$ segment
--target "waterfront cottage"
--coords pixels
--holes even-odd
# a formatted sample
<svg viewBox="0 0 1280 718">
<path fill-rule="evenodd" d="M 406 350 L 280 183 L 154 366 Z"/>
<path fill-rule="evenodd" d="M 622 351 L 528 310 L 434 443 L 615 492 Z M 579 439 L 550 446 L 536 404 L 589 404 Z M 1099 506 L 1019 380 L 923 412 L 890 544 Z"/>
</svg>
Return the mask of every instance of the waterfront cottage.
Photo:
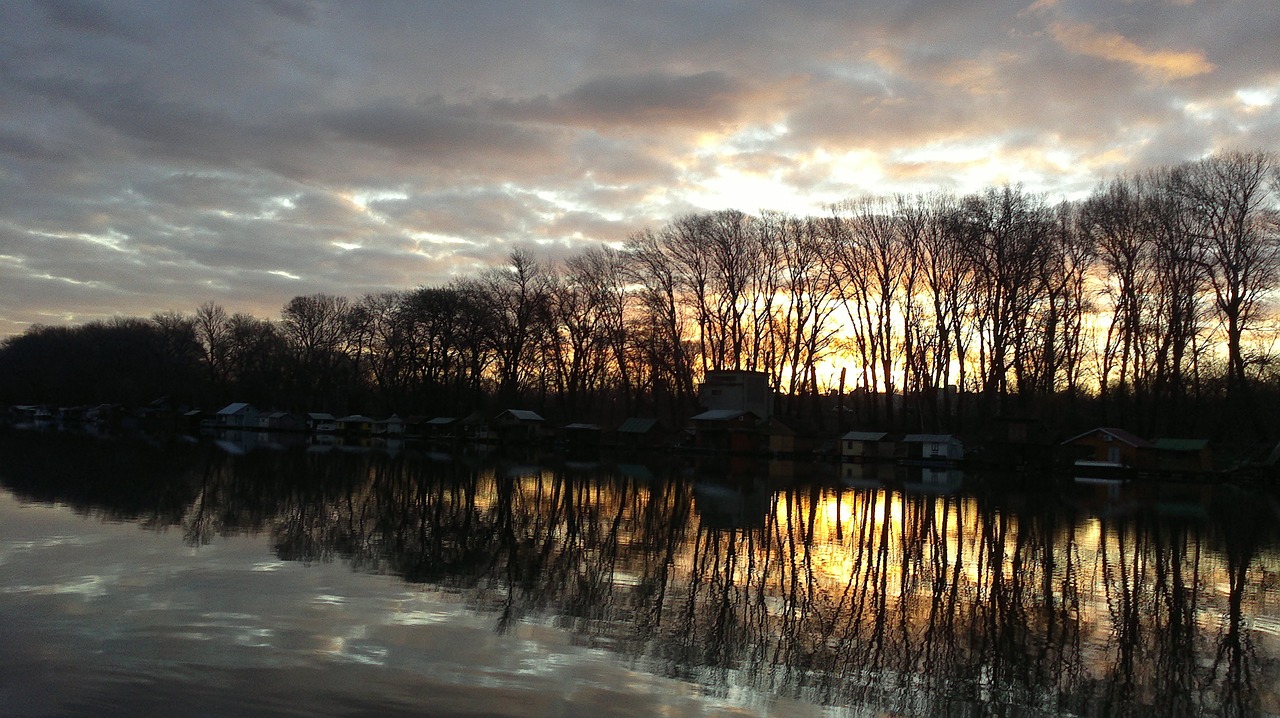
<svg viewBox="0 0 1280 718">
<path fill-rule="evenodd" d="M 895 455 L 895 443 L 887 432 L 851 431 L 841 436 L 839 450 L 842 458 L 854 461 L 892 460 Z"/>
<path fill-rule="evenodd" d="M 909 434 L 902 438 L 901 446 L 904 453 L 903 458 L 907 460 L 940 461 L 961 461 L 964 457 L 963 444 L 956 436 L 948 434 Z"/>
<path fill-rule="evenodd" d="M 217 412 L 216 419 L 218 428 L 225 429 L 254 429 L 258 428 L 259 411 L 248 403 L 239 402 L 230 404 Z"/>
<path fill-rule="evenodd" d="M 1077 452 L 1079 460 L 1102 463 L 1119 468 L 1148 468 L 1152 465 L 1154 448 L 1150 442 L 1126 430 L 1113 427 L 1099 427 L 1070 438 L 1062 442 L 1062 446 L 1071 448 Z"/>
<path fill-rule="evenodd" d="M 532 410 L 508 409 L 494 417 L 490 423 L 491 428 L 501 442 L 523 442 L 532 441 L 542 438 L 545 425 L 545 419 Z"/>
<path fill-rule="evenodd" d="M 743 453 L 753 453 L 766 451 L 768 444 L 768 433 L 761 428 L 761 419 L 754 413 L 746 410 L 714 409 L 692 417 L 696 444 L 698 448 L 720 452 Z"/>
</svg>

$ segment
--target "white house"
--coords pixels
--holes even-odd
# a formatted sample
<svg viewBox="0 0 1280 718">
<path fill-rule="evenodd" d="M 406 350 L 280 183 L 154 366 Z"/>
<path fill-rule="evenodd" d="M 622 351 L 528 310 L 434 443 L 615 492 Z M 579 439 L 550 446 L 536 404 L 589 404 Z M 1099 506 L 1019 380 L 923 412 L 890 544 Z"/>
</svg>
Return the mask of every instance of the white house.
<svg viewBox="0 0 1280 718">
<path fill-rule="evenodd" d="M 903 439 L 903 443 L 906 448 L 906 459 L 913 459 L 949 461 L 960 461 L 964 458 L 963 443 L 956 437 L 949 434 L 908 434 Z"/>
<path fill-rule="evenodd" d="M 216 423 L 219 428 L 236 429 L 258 429 L 259 411 L 250 404 L 242 402 L 236 402 L 228 405 L 216 413 Z"/>
</svg>

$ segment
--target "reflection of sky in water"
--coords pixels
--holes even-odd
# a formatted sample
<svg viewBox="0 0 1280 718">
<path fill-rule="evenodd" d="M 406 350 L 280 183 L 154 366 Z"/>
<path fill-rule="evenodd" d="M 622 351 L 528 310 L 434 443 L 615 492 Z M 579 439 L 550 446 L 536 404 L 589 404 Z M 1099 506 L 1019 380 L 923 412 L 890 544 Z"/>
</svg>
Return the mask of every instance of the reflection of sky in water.
<svg viewBox="0 0 1280 718">
<path fill-rule="evenodd" d="M 194 714 L 255 714 L 337 715 L 365 709 L 380 713 L 455 715 L 718 715 L 737 711 L 719 701 L 705 699 L 696 687 L 628 670 L 611 653 L 576 647 L 563 631 L 527 624 L 504 635 L 494 634 L 492 618 L 465 611 L 456 595 L 407 588 L 396 578 L 358 574 L 342 563 L 305 564 L 262 560 L 271 552 L 265 538 L 224 538 L 192 550 L 175 536 L 79 517 L 59 508 L 20 504 L 7 492 L 0 492 L 0 700 L 7 716 Z"/>
<path fill-rule="evenodd" d="M 1088 488 L 1045 493 L 974 489 L 922 490 L 908 471 L 889 488 L 801 484 L 779 491 L 750 472 L 685 474 L 637 479 L 601 467 L 589 472 L 487 463 L 426 462 L 374 453 L 253 452 L 230 460 L 220 453 L 148 452 L 149 472 L 112 444 L 88 444 L 71 453 L 50 444 L 7 453 L 1 478 L 15 492 L 77 507 L 22 506 L 0 493 L 0 697 L 13 698 L 22 715 L 174 713 L 167 700 L 196 701 L 206 713 L 576 715 L 866 715 L 979 711 L 989 700 L 1005 709 L 1096 714 L 1118 707 L 1196 712 L 1219 707 L 1223 689 L 1251 684 L 1241 704 L 1269 712 L 1277 706 L 1276 616 L 1280 616 L 1274 510 L 1251 494 L 1192 486 L 1153 495 L 1149 486 L 1102 495 Z M 77 456 L 57 473 L 43 468 L 49 456 Z M 1230 569 L 1232 560 L 1249 564 L 1244 579 Z"/>
</svg>

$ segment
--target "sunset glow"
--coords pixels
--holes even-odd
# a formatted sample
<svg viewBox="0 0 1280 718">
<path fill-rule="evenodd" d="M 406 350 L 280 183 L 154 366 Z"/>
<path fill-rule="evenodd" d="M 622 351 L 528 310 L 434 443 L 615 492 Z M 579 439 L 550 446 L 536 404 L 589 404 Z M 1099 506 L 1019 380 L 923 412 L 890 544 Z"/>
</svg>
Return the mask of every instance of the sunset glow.
<svg viewBox="0 0 1280 718">
<path fill-rule="evenodd" d="M 1054 197 L 1079 197 L 1110 175 L 1194 159 L 1222 149 L 1277 147 L 1277 11 L 1268 0 L 1211 8 L 1195 3 L 1004 2 L 964 8 L 943 3 L 821 9 L 792 3 L 712 6 L 468 4 L 392 5 L 382 11 L 297 0 L 221 4 L 31 0 L 0 8 L 0 90 L 6 118 L 0 128 L 0 287 L 0 336 L 21 332 L 35 322 L 71 322 L 193 308 L 206 301 L 269 318 L 292 296 L 322 291 L 350 296 L 440 282 L 499 261 L 515 245 L 535 248 L 554 258 L 598 243 L 616 245 L 632 233 L 692 211 L 776 209 L 803 215 L 860 195 L 941 190 L 965 193 L 1008 181 Z"/>
</svg>

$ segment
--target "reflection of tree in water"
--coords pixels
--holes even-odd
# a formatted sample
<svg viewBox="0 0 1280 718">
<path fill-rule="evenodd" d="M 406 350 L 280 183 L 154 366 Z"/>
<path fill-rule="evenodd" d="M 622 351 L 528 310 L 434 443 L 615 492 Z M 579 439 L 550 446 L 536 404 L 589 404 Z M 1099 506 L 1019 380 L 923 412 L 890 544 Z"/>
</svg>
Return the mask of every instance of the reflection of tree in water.
<svg viewBox="0 0 1280 718">
<path fill-rule="evenodd" d="M 1273 516 L 1255 497 L 1218 490 L 1207 514 L 1178 520 L 1149 511 L 1098 517 L 1049 497 L 1009 496 L 1005 499 L 807 487 L 771 493 L 754 484 L 692 482 L 679 474 L 637 479 L 611 469 L 575 470 L 438 459 L 412 451 L 397 455 L 298 452 L 243 455 L 189 452 L 185 465 L 163 469 L 180 483 L 159 493 L 190 497 L 186 510 L 171 511 L 193 542 L 236 531 L 268 531 L 281 558 L 306 561 L 346 560 L 359 570 L 389 573 L 458 593 L 472 606 L 495 614 L 500 631 L 526 618 L 550 618 L 588 645 L 607 648 L 669 675 L 695 681 L 724 696 L 743 691 L 906 714 L 968 714 L 982 710 L 1036 714 L 1253 714 L 1276 707 L 1276 658 L 1260 650 L 1248 621 L 1277 599 L 1275 586 L 1258 579 L 1277 570 Z M 85 495 L 80 485 L 64 480 L 51 494 Z M 156 492 L 163 482 L 142 478 L 141 486 Z"/>
</svg>

